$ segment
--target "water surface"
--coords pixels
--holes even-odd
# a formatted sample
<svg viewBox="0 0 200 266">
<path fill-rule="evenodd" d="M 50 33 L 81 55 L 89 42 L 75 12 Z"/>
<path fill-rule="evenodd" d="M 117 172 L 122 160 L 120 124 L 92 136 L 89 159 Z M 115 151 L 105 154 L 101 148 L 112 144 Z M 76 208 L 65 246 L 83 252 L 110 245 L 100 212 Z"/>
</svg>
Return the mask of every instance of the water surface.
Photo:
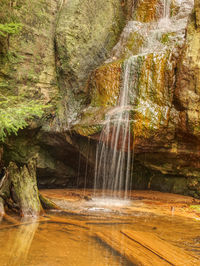
<svg viewBox="0 0 200 266">
<path fill-rule="evenodd" d="M 34 266 L 81 265 L 109 266 L 120 265 L 135 265 L 127 259 L 121 254 L 126 254 L 122 237 L 120 241 L 121 251 L 116 252 L 112 246 L 107 245 L 96 236 L 98 232 L 105 234 L 114 239 L 118 236 L 120 231 L 128 230 L 151 233 L 162 240 L 175 246 L 195 257 L 200 259 L 200 234 L 198 218 L 193 218 L 176 215 L 173 209 L 165 213 L 159 210 L 162 208 L 168 208 L 155 203 L 148 204 L 147 200 L 127 200 L 94 198 L 90 200 L 75 200 L 71 201 L 63 199 L 57 199 L 57 203 L 63 208 L 63 211 L 57 212 L 50 212 L 38 220 L 23 219 L 16 225 L 3 219 L 0 225 L 0 260 L 2 266 L 21 265 Z M 192 265 L 189 260 L 185 265 Z"/>
</svg>

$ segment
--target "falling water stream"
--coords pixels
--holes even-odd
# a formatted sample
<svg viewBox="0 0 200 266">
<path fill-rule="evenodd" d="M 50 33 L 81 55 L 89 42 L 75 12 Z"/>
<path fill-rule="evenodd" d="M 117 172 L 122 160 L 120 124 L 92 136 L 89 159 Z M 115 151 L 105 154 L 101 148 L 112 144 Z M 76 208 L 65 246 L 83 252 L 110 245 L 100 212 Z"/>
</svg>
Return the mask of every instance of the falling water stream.
<svg viewBox="0 0 200 266">
<path fill-rule="evenodd" d="M 131 163 L 131 150 L 132 142 L 131 137 L 132 137 L 130 121 L 129 93 L 129 87 L 131 67 L 131 60 L 127 60 L 125 64 L 124 71 L 124 78 L 123 85 L 121 89 L 118 106 L 108 113 L 100 138 L 97 149 L 96 156 L 95 181 L 95 189 L 102 188 L 104 194 L 107 189 L 111 190 L 111 196 L 116 196 L 116 191 L 125 190 L 125 197 L 127 197 L 128 190 L 130 189 Z"/>
<path fill-rule="evenodd" d="M 163 18 L 165 19 L 169 19 L 170 15 L 170 8 L 171 0 L 164 0 L 164 7 Z"/>
<path fill-rule="evenodd" d="M 133 165 L 133 137 L 134 133 L 131 127 L 131 122 L 130 111 L 135 108 L 130 106 L 130 89 L 135 82 L 135 77 L 134 73 L 137 72 L 137 64 L 133 63 L 137 61 L 138 55 L 134 56 L 130 56 L 124 63 L 123 80 L 120 92 L 120 94 L 117 106 L 107 113 L 105 121 L 97 147 L 96 156 L 95 178 L 94 187 L 96 189 L 102 189 L 103 196 L 106 190 L 110 190 L 112 197 L 117 195 L 118 196 L 127 198 L 128 192 L 131 188 L 131 172 Z M 156 26 L 153 33 L 148 35 L 146 43 L 141 49 L 141 54 L 152 52 L 154 52 L 156 42 L 159 43 L 158 50 L 163 48 L 157 40 L 158 33 L 168 29 L 171 22 L 170 17 L 170 10 L 171 0 L 163 0 L 163 14 Z M 117 191 L 124 191 L 121 196 Z M 134 97 L 137 98 L 136 91 Z"/>
<path fill-rule="evenodd" d="M 167 104 L 163 103 L 162 107 L 156 105 L 156 103 L 152 102 L 150 96 L 146 96 L 152 93 L 156 94 L 156 89 L 143 87 L 138 95 L 138 80 L 137 75 L 138 65 L 142 61 L 148 60 L 148 56 L 151 55 L 155 64 L 160 65 L 160 70 L 157 71 L 157 83 L 160 83 L 159 76 L 162 71 L 162 60 L 164 61 L 167 54 L 171 56 L 179 53 L 180 47 L 183 46 L 185 38 L 185 29 L 187 24 L 188 18 L 193 6 L 193 1 L 178 0 L 176 4 L 180 6 L 175 16 L 171 16 L 171 0 L 163 0 L 162 9 L 159 20 L 147 23 L 143 23 L 136 21 L 129 21 L 126 26 L 118 43 L 114 48 L 112 58 L 107 60 L 108 63 L 119 58 L 123 58 L 124 48 L 132 33 L 136 34 L 140 33 L 143 43 L 139 50 L 138 54 L 129 54 L 128 58 L 124 60 L 123 67 L 123 75 L 120 94 L 117 106 L 113 108 L 107 113 L 97 147 L 96 156 L 95 179 L 94 185 L 95 189 L 102 189 L 103 195 L 107 189 L 111 191 L 110 196 L 120 196 L 118 192 L 123 190 L 121 197 L 128 197 L 128 192 L 132 186 L 131 182 L 132 170 L 134 168 L 133 159 L 133 152 L 134 150 L 133 143 L 134 130 L 132 126 L 132 114 L 136 111 L 146 118 L 147 112 L 151 114 L 150 120 L 152 121 L 152 129 L 155 123 L 159 124 L 159 117 L 156 109 L 160 108 L 163 116 L 167 114 L 169 108 Z M 153 77 L 149 76 L 148 84 L 151 84 Z M 172 68 L 170 60 L 168 59 L 169 68 Z M 160 57 L 160 62 L 157 61 Z M 148 73 L 143 74 L 148 76 Z"/>
</svg>

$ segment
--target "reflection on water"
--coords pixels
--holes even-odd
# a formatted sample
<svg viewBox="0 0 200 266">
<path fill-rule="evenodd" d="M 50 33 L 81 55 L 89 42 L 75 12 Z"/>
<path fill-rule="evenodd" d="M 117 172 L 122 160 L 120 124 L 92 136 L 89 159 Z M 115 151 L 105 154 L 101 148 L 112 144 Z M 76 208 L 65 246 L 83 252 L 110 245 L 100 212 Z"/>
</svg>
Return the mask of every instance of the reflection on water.
<svg viewBox="0 0 200 266">
<path fill-rule="evenodd" d="M 176 259 L 176 247 L 184 252 L 187 251 L 190 256 L 185 261 L 185 265 L 199 265 L 191 262 L 191 256 L 200 257 L 200 244 L 199 221 L 183 217 L 176 217 L 176 208 L 172 215 L 167 214 L 152 210 L 157 208 L 153 205 L 150 211 L 150 206 L 140 201 L 128 201 L 118 202 L 111 200 L 94 199 L 90 201 L 71 202 L 72 208 L 79 205 L 80 211 L 75 214 L 70 214 L 71 210 L 66 210 L 59 213 L 49 213 L 47 218 L 39 221 L 35 220 L 22 220 L 20 225 L 7 224 L 4 220 L 0 225 L 0 266 L 7 266 L 85 266 L 123 266 L 138 265 L 137 258 L 143 257 L 144 261 L 144 265 L 152 265 L 147 262 L 155 260 L 154 266 L 159 259 L 148 250 L 143 250 L 146 244 L 156 250 L 159 244 L 155 245 L 156 240 L 167 254 L 166 248 L 169 248 L 168 253 L 173 251 L 171 260 Z M 125 235 L 131 235 L 135 234 L 137 241 L 133 241 Z M 143 241 L 140 247 L 137 242 L 141 239 Z M 169 245 L 175 246 L 171 250 Z M 98 200 L 100 204 L 98 207 Z"/>
<path fill-rule="evenodd" d="M 22 225 L 21 225 L 16 229 L 12 230 L 12 234 L 9 234 L 9 238 L 4 238 L 7 253 L 4 260 L 4 264 L 2 265 L 8 266 L 12 265 L 14 266 L 23 265 L 25 262 L 32 242 L 36 231 L 39 225 L 36 219 L 24 218 L 21 221 Z"/>
</svg>

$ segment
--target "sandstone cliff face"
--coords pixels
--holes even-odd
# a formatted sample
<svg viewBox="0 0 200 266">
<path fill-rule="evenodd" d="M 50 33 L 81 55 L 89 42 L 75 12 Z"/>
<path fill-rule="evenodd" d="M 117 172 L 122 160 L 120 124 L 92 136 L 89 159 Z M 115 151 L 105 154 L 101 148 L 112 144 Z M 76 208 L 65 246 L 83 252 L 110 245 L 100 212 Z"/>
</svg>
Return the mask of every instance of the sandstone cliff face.
<svg viewBox="0 0 200 266">
<path fill-rule="evenodd" d="M 39 183 L 43 185 L 74 185 L 79 171 L 84 177 L 87 166 L 85 161 L 88 161 L 87 140 L 78 140 L 73 141 L 70 135 L 70 124 L 75 123 L 79 117 L 82 108 L 88 103 L 87 88 L 87 80 L 90 73 L 108 57 L 109 52 L 116 43 L 125 23 L 126 14 L 123 1 L 114 0 L 108 1 L 65 1 L 55 0 L 49 1 L 45 0 L 33 1 L 14 1 L 3 0 L 0 4 L 0 23 L 8 23 L 13 22 L 22 24 L 22 29 L 19 34 L 8 38 L 0 37 L 0 92 L 4 95 L 24 95 L 28 99 L 36 99 L 53 106 L 46 113 L 42 120 L 31 123 L 27 130 L 20 132 L 17 138 L 12 136 L 4 146 L 4 162 L 7 163 L 11 160 L 21 164 L 25 163 L 36 153 L 40 154 L 37 167 Z"/>
<path fill-rule="evenodd" d="M 1 39 L 1 50 L 0 89 L 2 93 L 24 93 L 29 97 L 43 100 L 52 104 L 52 109 L 43 120 L 31 125 L 30 130 L 20 133 L 18 138 L 12 137 L 4 149 L 4 161 L 12 160 L 24 164 L 29 156 L 38 152 L 40 157 L 37 169 L 40 182 L 44 185 L 68 185 L 83 184 L 85 175 L 91 176 L 87 184 L 92 184 L 95 155 L 95 147 L 108 112 L 118 105 L 120 90 L 123 86 L 126 65 L 130 63 L 129 84 L 129 91 L 132 134 L 134 139 L 134 150 L 135 156 L 133 182 L 135 188 L 149 188 L 200 196 L 199 136 L 200 132 L 199 117 L 199 96 L 200 91 L 199 78 L 199 60 L 198 56 L 200 47 L 199 14 L 199 2 L 195 1 L 195 10 L 193 11 L 193 1 L 164 0 L 145 1 L 126 1 L 112 0 L 106 1 L 88 0 L 48 1 L 43 0 L 26 3 L 15 0 L 9 10 L 16 20 L 24 24 L 23 29 L 19 37 L 10 37 L 8 50 L 11 57 L 4 56 L 7 43 Z M 4 0 L 0 6 L 0 10 L 4 10 L 9 1 Z M 9 16 L 1 15 L 1 22 L 4 23 Z M 79 175 L 80 182 L 76 180 Z"/>
<path fill-rule="evenodd" d="M 32 98 L 42 99 L 46 102 L 50 102 L 56 99 L 58 92 L 57 82 L 55 68 L 54 41 L 55 25 L 55 18 L 57 11 L 58 1 L 54 0 L 46 2 L 47 1 L 9 1 L 5 0 L 0 2 L 0 23 L 7 23 L 14 22 L 23 24 L 21 32 L 17 35 L 11 36 L 8 39 L 1 37 L 0 72 L 0 88 L 3 94 L 24 94 Z"/>
<path fill-rule="evenodd" d="M 36 99 L 46 103 L 52 104 L 52 109 L 55 109 L 59 91 L 57 84 L 56 70 L 55 65 L 54 40 L 57 12 L 58 14 L 59 1 L 9 1 L 5 0 L 0 2 L 0 23 L 8 23 L 13 22 L 22 24 L 22 29 L 19 34 L 5 38 L 1 36 L 0 41 L 0 92 L 4 95 L 24 95 L 28 99 Z M 10 140 L 10 144 L 5 144 L 4 151 L 4 160 L 7 164 L 11 160 L 21 164 L 27 163 L 28 159 L 38 152 L 42 151 L 42 147 L 39 146 L 36 136 L 41 124 L 41 122 L 32 124 L 33 132 L 29 133 L 22 133 L 23 137 L 15 138 Z M 46 155 L 46 162 L 52 157 Z M 48 169 L 48 162 L 43 168 Z"/>
<path fill-rule="evenodd" d="M 122 1 L 114 0 L 109 1 L 105 0 L 100 1 L 96 0 L 90 1 L 84 1 L 76 0 L 74 1 L 65 1 L 61 7 L 57 23 L 55 40 L 56 50 L 56 60 L 57 72 L 59 76 L 59 85 L 62 97 L 61 107 L 59 111 L 61 124 L 66 128 L 68 127 L 77 120 L 81 108 L 85 103 L 87 99 L 87 81 L 90 74 L 96 67 L 103 63 L 108 56 L 110 51 L 116 43 L 119 35 L 125 23 L 125 14 L 123 8 Z"/>
<path fill-rule="evenodd" d="M 92 75 L 89 83 L 91 102 L 83 114 L 82 122 L 75 126 L 75 130 L 82 135 L 98 138 L 107 112 L 117 105 L 120 90 L 123 86 L 124 78 L 124 70 L 127 63 L 131 63 L 131 70 L 129 74 L 129 95 L 132 108 L 132 132 L 134 139 L 134 150 L 135 156 L 133 182 L 137 188 L 149 188 L 195 195 L 199 196 L 199 143 L 198 136 L 199 132 L 198 125 L 199 121 L 198 82 L 198 52 L 199 42 L 198 31 L 195 27 L 195 17 L 192 13 L 193 1 L 171 1 L 169 6 L 163 6 L 164 1 L 137 1 L 133 7 L 130 17 L 122 33 L 118 43 L 113 49 L 110 57 L 103 66 L 97 69 Z M 111 78 L 116 81 L 111 83 Z M 199 14 L 196 8 L 195 14 Z"/>
</svg>

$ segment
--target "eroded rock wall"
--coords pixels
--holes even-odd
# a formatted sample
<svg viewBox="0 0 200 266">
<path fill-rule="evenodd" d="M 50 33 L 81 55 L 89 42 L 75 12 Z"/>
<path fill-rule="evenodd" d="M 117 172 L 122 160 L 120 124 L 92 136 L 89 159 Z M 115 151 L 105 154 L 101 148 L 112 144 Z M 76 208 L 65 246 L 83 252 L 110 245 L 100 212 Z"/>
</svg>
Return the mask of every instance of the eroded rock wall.
<svg viewBox="0 0 200 266">
<path fill-rule="evenodd" d="M 126 14 L 123 3 L 123 1 L 115 0 L 108 0 L 97 1 L 99 0 L 85 1 L 76 0 L 74 1 L 65 1 L 62 6 L 57 23 L 55 40 L 56 50 L 56 62 L 60 91 L 62 98 L 59 108 L 59 122 L 64 129 L 69 128 L 72 124 L 76 123 L 79 118 L 81 109 L 88 103 L 88 86 L 87 84 L 89 76 L 93 70 L 103 63 L 108 56 L 110 51 L 117 42 L 120 34 L 125 24 Z"/>
<path fill-rule="evenodd" d="M 55 19 L 58 7 L 58 0 L 44 1 L 11 1 L 5 0 L 0 2 L 0 23 L 22 23 L 22 30 L 17 35 L 12 35 L 6 38 L 1 36 L 0 39 L 1 46 L 0 55 L 0 91 L 5 94 L 18 95 L 24 94 L 33 99 L 41 99 L 47 102 L 55 102 L 58 94 L 58 90 L 55 66 L 54 44 L 55 24 Z"/>
<path fill-rule="evenodd" d="M 98 140 L 107 112 L 118 105 L 120 90 L 123 86 L 124 73 L 125 65 L 131 62 L 131 71 L 129 75 L 129 95 L 132 108 L 132 132 L 134 139 L 134 150 L 135 156 L 133 180 L 136 188 L 145 188 L 189 194 L 200 197 L 199 184 L 200 178 L 199 155 L 199 73 L 198 58 L 199 48 L 198 9 L 199 5 L 196 0 L 194 12 L 193 9 L 193 1 L 135 1 L 131 11 L 129 20 L 126 25 L 117 44 L 113 49 L 110 57 L 103 66 L 99 68 L 93 73 L 89 84 L 91 101 L 89 106 L 82 115 L 82 121 L 73 128 L 84 136 L 90 135 Z M 116 82 L 109 82 L 112 78 Z M 168 2 L 168 6 L 163 5 Z"/>
<path fill-rule="evenodd" d="M 50 1 L 44 0 L 35 1 L 3 0 L 0 4 L 0 23 L 20 23 L 22 27 L 21 31 L 17 34 L 4 37 L 0 36 L 0 92 L 4 95 L 24 95 L 27 99 L 40 100 L 51 105 L 42 119 L 31 122 L 29 127 L 23 131 L 19 131 L 18 137 L 11 137 L 4 145 L 4 164 L 8 165 L 9 161 L 13 161 L 21 165 L 25 164 L 35 153 L 39 155 L 37 170 L 39 184 L 45 186 L 66 186 L 77 185 L 75 178 L 79 175 L 80 179 L 79 183 L 83 185 L 85 173 L 89 171 L 88 162 L 94 163 L 89 159 L 88 140 L 77 136 L 71 136 L 70 127 L 72 123 L 77 123 L 82 109 L 88 102 L 88 96 L 87 81 L 91 72 L 105 60 L 116 43 L 125 24 L 126 12 L 124 1 L 113 0 L 107 1 L 88 1 L 70 0 L 66 1 L 54 0 Z"/>
<path fill-rule="evenodd" d="M 115 0 L 103 1 L 91 0 L 83 1 L 75 0 L 61 1 L 57 0 L 23 1 L 12 1 L 2 0 L 0 6 L 0 23 L 15 21 L 24 24 L 20 35 L 0 39 L 0 92 L 4 94 L 23 94 L 33 99 L 39 99 L 52 104 L 52 108 L 41 120 L 31 124 L 27 130 L 20 132 L 18 138 L 12 137 L 4 146 L 4 161 L 8 163 L 11 160 L 24 165 L 30 156 L 39 153 L 37 169 L 40 184 L 46 186 L 63 186 L 92 185 L 95 161 L 95 148 L 108 111 L 118 106 L 120 91 L 123 86 L 126 64 L 130 63 L 129 84 L 129 91 L 132 133 L 135 153 L 133 184 L 135 188 L 155 189 L 200 196 L 200 154 L 199 95 L 200 91 L 199 78 L 199 51 L 200 47 L 199 12 L 199 1 L 195 1 L 195 7 L 193 11 L 193 0 L 170 1 L 156 0 L 152 1 L 140 0 L 134 1 L 130 0 L 124 1 Z"/>
</svg>

